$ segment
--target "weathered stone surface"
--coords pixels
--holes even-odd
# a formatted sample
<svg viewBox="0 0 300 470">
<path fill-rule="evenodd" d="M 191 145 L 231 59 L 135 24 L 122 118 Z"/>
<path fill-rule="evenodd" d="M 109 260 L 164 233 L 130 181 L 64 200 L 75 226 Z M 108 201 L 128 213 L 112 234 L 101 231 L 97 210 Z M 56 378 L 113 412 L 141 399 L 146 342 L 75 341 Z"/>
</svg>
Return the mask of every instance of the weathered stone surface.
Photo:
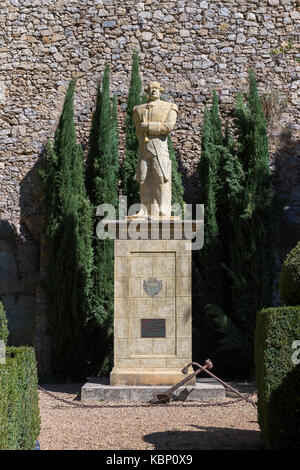
<svg viewBox="0 0 300 470">
<path fill-rule="evenodd" d="M 115 248 L 114 287 L 115 304 L 114 309 L 114 367 L 110 375 L 110 385 L 172 385 L 181 380 L 182 374 L 181 370 L 191 359 L 191 240 L 114 240 Z M 164 322 L 164 331 L 161 337 L 155 336 L 142 336 L 142 321 L 155 321 Z"/>
<path fill-rule="evenodd" d="M 95 378 L 86 383 L 81 389 L 81 399 L 83 402 L 103 400 L 114 402 L 124 401 L 135 402 L 149 402 L 153 397 L 154 393 L 166 393 L 170 387 L 166 386 L 145 386 L 141 385 L 137 386 L 110 386 L 108 382 L 105 378 Z M 183 387 L 179 387 L 174 394 L 176 397 L 180 398 L 180 393 L 187 389 L 189 393 L 187 397 L 187 401 L 202 401 L 213 399 L 225 399 L 225 388 L 220 383 L 213 379 L 205 378 L 201 378 L 193 385 L 184 385 Z M 181 378 L 184 378 L 183 374 Z"/>
</svg>

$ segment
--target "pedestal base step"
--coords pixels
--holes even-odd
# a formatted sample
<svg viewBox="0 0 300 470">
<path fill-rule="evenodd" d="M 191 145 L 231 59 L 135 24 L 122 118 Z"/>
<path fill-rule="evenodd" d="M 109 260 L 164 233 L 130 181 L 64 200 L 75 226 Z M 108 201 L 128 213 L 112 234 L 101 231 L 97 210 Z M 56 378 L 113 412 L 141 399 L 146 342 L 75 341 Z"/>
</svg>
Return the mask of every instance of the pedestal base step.
<svg viewBox="0 0 300 470">
<path fill-rule="evenodd" d="M 131 402 L 147 402 L 152 399 L 154 393 L 166 393 L 170 388 L 170 386 L 145 386 L 141 385 L 137 386 L 128 386 L 124 385 L 120 386 L 115 386 L 109 385 L 109 379 L 103 378 L 95 378 L 88 381 L 81 389 L 81 400 L 85 402 L 102 400 L 110 402 L 120 402 L 124 401 Z M 187 389 L 189 393 L 186 399 L 188 401 L 204 401 L 212 399 L 225 399 L 225 388 L 216 380 L 208 378 L 197 379 L 197 381 L 195 385 L 182 386 L 173 393 L 177 396 L 184 390 Z"/>
</svg>

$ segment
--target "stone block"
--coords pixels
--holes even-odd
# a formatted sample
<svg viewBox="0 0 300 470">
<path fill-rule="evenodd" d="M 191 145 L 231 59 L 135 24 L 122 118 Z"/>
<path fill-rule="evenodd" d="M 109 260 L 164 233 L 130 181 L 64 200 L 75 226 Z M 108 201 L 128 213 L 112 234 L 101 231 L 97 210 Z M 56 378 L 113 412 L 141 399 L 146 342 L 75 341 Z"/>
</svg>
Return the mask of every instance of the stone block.
<svg viewBox="0 0 300 470">
<path fill-rule="evenodd" d="M 176 275 L 181 277 L 185 276 L 186 277 L 190 277 L 191 275 L 191 258 L 186 256 L 177 256 L 176 259 Z"/>
<path fill-rule="evenodd" d="M 175 299 L 173 298 L 154 298 L 153 301 L 153 312 L 156 318 L 157 317 L 168 317 L 175 318 Z"/>
<path fill-rule="evenodd" d="M 167 291 L 166 296 L 169 297 L 175 297 L 176 287 L 176 278 L 174 277 L 168 277 L 166 281 L 167 283 Z"/>
<path fill-rule="evenodd" d="M 191 316 L 191 297 L 189 296 L 183 296 L 181 297 L 177 297 L 176 302 L 176 312 L 178 316 L 182 316 L 186 317 L 186 318 Z"/>
<path fill-rule="evenodd" d="M 154 338 L 153 341 L 153 354 L 156 355 L 175 355 L 175 339 L 159 338 Z"/>
<path fill-rule="evenodd" d="M 173 257 L 157 257 L 153 259 L 153 276 L 174 276 L 175 274 L 175 256 Z"/>
<path fill-rule="evenodd" d="M 177 357 L 182 357 L 186 358 L 187 357 L 191 357 L 191 343 L 190 338 L 186 337 L 187 338 L 183 338 L 179 337 L 178 339 L 177 337 Z"/>
<path fill-rule="evenodd" d="M 191 277 L 189 276 L 182 277 L 184 276 L 182 276 L 178 277 L 180 276 L 176 277 L 176 295 L 179 296 L 187 296 L 191 295 Z"/>
<path fill-rule="evenodd" d="M 146 359 L 141 359 L 140 362 L 140 367 L 143 368 L 166 368 L 167 366 L 167 359 L 163 358 L 148 358 Z"/>
<path fill-rule="evenodd" d="M 119 257 L 115 257 L 114 264 L 115 276 L 119 278 L 120 277 L 128 277 L 129 272 L 128 265 L 128 257 L 124 257 L 118 256 Z"/>
<path fill-rule="evenodd" d="M 153 314 L 153 309 L 152 305 L 153 301 L 151 298 L 147 298 L 143 299 L 142 298 L 138 299 L 132 299 L 131 304 L 131 316 L 134 316 L 140 318 L 151 318 Z"/>
<path fill-rule="evenodd" d="M 132 343 L 132 347 L 131 352 L 134 355 L 153 355 L 153 342 L 152 338 L 148 339 L 149 338 L 139 338 L 141 339 L 136 339 L 134 343 Z"/>
<path fill-rule="evenodd" d="M 129 354 L 129 340 L 127 339 L 121 339 L 115 338 L 114 343 L 114 356 L 115 360 L 119 358 L 128 358 Z"/>
<path fill-rule="evenodd" d="M 114 327 L 114 337 L 118 339 L 125 339 L 129 338 L 129 319 L 125 317 L 118 317 L 118 320 L 115 322 Z"/>
<path fill-rule="evenodd" d="M 114 303 L 114 317 L 128 317 L 130 313 L 130 303 L 131 301 L 127 298 L 115 298 Z"/>
<path fill-rule="evenodd" d="M 177 333 L 178 337 L 183 337 L 190 338 L 192 333 L 192 325 L 191 318 L 186 316 L 178 316 L 177 319 Z"/>
<path fill-rule="evenodd" d="M 114 294 L 116 298 L 127 298 L 129 295 L 129 279 L 127 278 L 115 278 L 114 283 L 114 288 L 115 294 Z"/>
<path fill-rule="evenodd" d="M 130 270 L 131 276 L 152 276 L 152 257 L 143 256 L 137 257 L 133 256 L 130 260 Z"/>
<path fill-rule="evenodd" d="M 129 280 L 129 297 L 132 298 L 140 298 L 142 295 L 143 297 L 142 292 L 141 279 L 138 277 L 130 277 Z"/>
</svg>

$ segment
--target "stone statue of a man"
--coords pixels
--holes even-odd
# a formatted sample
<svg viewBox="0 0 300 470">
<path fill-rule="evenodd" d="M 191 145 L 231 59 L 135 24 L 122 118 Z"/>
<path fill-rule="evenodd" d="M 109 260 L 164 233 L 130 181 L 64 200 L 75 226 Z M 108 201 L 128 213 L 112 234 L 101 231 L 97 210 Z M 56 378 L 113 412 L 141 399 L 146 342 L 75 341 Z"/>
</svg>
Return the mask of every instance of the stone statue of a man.
<svg viewBox="0 0 300 470">
<path fill-rule="evenodd" d="M 140 184 L 140 189 L 142 209 L 137 215 L 141 217 L 151 217 L 169 219 L 171 214 L 171 203 L 172 191 L 171 187 L 172 167 L 168 149 L 168 135 L 175 125 L 177 116 L 178 109 L 175 104 L 160 100 L 160 95 L 163 90 L 158 82 L 153 81 L 149 83 L 145 91 L 147 93 L 148 103 L 136 106 L 133 114 L 139 145 L 139 155 L 135 178 Z"/>
</svg>

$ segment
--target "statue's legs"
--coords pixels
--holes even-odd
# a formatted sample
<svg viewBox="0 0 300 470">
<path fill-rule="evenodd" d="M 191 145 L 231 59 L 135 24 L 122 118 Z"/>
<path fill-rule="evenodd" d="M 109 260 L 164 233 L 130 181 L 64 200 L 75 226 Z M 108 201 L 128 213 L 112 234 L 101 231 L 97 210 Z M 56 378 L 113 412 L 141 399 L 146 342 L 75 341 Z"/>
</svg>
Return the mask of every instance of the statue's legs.
<svg viewBox="0 0 300 470">
<path fill-rule="evenodd" d="M 171 185 L 171 180 L 165 182 L 163 174 L 158 161 L 157 157 L 148 150 L 141 161 L 141 176 L 140 187 L 141 203 L 144 208 L 139 214 L 145 216 L 149 216 L 157 218 L 162 217 L 167 219 L 170 218 L 171 212 L 171 200 L 172 196 Z"/>
</svg>

